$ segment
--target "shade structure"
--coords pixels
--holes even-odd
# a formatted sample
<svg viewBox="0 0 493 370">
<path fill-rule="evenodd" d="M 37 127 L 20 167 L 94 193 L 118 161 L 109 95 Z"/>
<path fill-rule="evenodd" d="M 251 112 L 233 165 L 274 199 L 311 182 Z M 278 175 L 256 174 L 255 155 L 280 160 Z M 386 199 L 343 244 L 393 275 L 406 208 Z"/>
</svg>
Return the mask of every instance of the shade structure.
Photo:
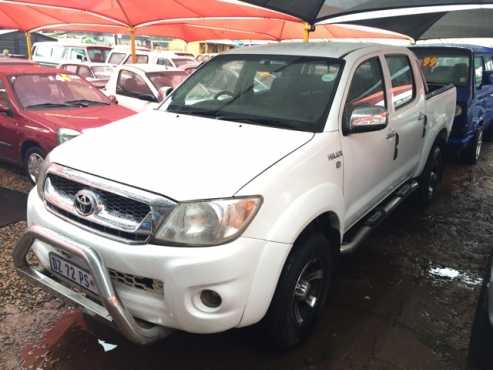
<svg viewBox="0 0 493 370">
<path fill-rule="evenodd" d="M 443 38 L 472 38 L 493 37 L 493 9 L 474 9 L 470 10 L 447 12 L 442 12 L 426 14 L 417 14 L 358 20 L 352 20 L 351 23 L 384 29 L 404 34 L 416 40 L 434 39 Z"/>
<path fill-rule="evenodd" d="M 485 5 L 493 6 L 493 1 L 483 0 L 464 0 L 460 1 L 440 0 L 288 0 L 242 0 L 246 3 L 252 4 L 286 13 L 292 15 L 313 24 L 328 19 L 348 15 L 353 15 L 366 12 L 376 12 L 384 10 L 396 10 L 408 8 L 420 8 L 428 12 L 436 12 L 441 10 L 436 7 L 446 7 L 455 6 L 459 7 Z"/>
</svg>

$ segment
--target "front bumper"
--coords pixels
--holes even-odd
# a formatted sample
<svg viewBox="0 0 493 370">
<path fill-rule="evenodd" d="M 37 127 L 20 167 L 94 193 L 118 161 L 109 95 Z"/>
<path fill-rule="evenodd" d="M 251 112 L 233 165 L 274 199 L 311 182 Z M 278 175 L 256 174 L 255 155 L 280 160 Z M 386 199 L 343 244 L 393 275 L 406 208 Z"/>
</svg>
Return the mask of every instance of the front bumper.
<svg viewBox="0 0 493 370">
<path fill-rule="evenodd" d="M 90 313 L 110 321 L 130 340 L 139 344 L 151 343 L 167 335 L 172 328 L 194 333 L 212 333 L 252 324 L 260 320 L 267 310 L 285 260 L 290 250 L 290 245 L 249 238 L 240 238 L 225 245 L 207 248 L 185 248 L 150 245 L 129 245 L 100 236 L 78 227 L 47 211 L 35 190 L 30 193 L 28 205 L 28 230 L 18 243 L 14 251 L 15 264 L 20 274 L 31 279 L 53 292 L 81 306 Z M 49 252 L 72 256 L 93 275 L 99 294 L 100 304 L 52 278 L 42 270 L 49 270 Z M 120 284 L 111 277 L 109 270 L 147 278 L 162 282 L 162 293 L 157 294 Z M 223 303 L 217 308 L 211 310 L 200 302 L 200 291 L 210 289 L 220 294 Z M 40 261 L 42 269 L 34 270 L 27 263 L 25 257 L 31 248 Z M 138 319 L 145 321 L 143 326 Z"/>
</svg>

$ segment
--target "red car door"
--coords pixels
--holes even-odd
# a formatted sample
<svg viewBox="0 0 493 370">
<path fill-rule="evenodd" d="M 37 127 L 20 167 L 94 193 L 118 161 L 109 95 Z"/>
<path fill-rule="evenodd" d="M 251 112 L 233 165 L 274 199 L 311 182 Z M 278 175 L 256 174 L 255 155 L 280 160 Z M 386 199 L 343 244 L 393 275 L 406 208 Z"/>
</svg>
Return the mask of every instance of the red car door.
<svg viewBox="0 0 493 370">
<path fill-rule="evenodd" d="M 0 159 L 12 161 L 20 161 L 17 157 L 19 142 L 19 133 L 17 120 L 16 120 L 12 106 L 9 99 L 8 92 L 6 91 L 4 81 L 0 79 Z"/>
</svg>

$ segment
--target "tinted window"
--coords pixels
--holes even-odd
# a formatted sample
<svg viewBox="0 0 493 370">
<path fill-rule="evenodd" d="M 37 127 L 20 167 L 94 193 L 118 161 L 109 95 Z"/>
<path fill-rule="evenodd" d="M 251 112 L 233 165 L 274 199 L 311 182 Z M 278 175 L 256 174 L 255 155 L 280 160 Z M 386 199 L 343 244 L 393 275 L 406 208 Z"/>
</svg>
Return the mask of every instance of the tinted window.
<svg viewBox="0 0 493 370">
<path fill-rule="evenodd" d="M 242 122 L 267 126 L 314 132 L 323 130 L 341 69 L 340 61 L 331 58 L 272 55 L 223 55 L 214 59 L 199 69 L 180 85 L 161 108 L 168 111 L 194 115 L 205 115 L 227 121 Z"/>
<path fill-rule="evenodd" d="M 484 55 L 486 56 L 483 56 L 485 71 L 493 71 L 493 57 L 488 55 Z"/>
<path fill-rule="evenodd" d="M 149 99 L 154 96 L 152 92 L 145 82 L 141 76 L 129 71 L 121 70 L 118 77 L 116 93 L 120 95 L 123 95 L 131 97 Z"/>
<path fill-rule="evenodd" d="M 106 60 L 108 56 L 110 49 L 106 48 L 96 47 L 88 47 L 87 49 L 87 53 L 91 62 L 100 63 L 104 63 Z"/>
<path fill-rule="evenodd" d="M 169 59 L 168 58 L 160 57 L 157 60 L 157 64 L 162 65 L 169 67 L 173 67 L 173 65 Z"/>
<path fill-rule="evenodd" d="M 381 65 L 379 59 L 375 57 L 361 64 L 357 69 L 353 77 L 347 101 L 346 108 L 351 110 L 356 107 L 366 105 L 377 106 L 386 108 L 385 89 L 384 80 Z"/>
<path fill-rule="evenodd" d="M 475 84 L 476 88 L 478 88 L 482 85 L 484 68 L 483 64 L 483 60 L 481 56 L 476 56 L 474 59 L 474 66 Z"/>
<path fill-rule="evenodd" d="M 419 59 L 427 82 L 431 84 L 437 84 L 441 85 L 452 84 L 459 87 L 463 87 L 468 85 L 469 81 L 470 59 L 467 53 L 454 50 L 432 49 L 425 49 L 415 48 L 413 50 Z"/>
<path fill-rule="evenodd" d="M 188 75 L 185 71 L 170 71 L 168 72 L 154 72 L 146 74 L 149 79 L 158 90 L 163 87 L 169 87 L 176 88 Z"/>
<path fill-rule="evenodd" d="M 392 99 L 395 109 L 397 109 L 407 104 L 413 100 L 416 95 L 416 87 L 414 81 L 413 74 L 409 58 L 403 55 L 394 55 L 385 57 L 388 65 L 391 78 L 392 90 L 391 88 Z"/>
<path fill-rule="evenodd" d="M 114 64 L 119 65 L 124 59 L 126 55 L 125 53 L 113 52 L 110 57 L 108 61 L 109 64 Z"/>
<path fill-rule="evenodd" d="M 76 60 L 83 61 L 87 60 L 86 54 L 84 49 L 82 48 L 71 48 L 70 55 L 70 59 L 72 60 Z"/>
</svg>

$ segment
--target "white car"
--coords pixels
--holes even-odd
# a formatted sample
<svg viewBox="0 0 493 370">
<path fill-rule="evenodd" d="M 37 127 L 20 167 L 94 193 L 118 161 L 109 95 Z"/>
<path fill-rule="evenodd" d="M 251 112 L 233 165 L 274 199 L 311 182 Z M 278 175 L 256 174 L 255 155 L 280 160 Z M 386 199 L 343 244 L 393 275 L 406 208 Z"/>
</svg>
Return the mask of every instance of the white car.
<svg viewBox="0 0 493 370">
<path fill-rule="evenodd" d="M 186 72 L 178 69 L 165 67 L 160 65 L 142 64 L 125 64 L 116 68 L 113 73 L 106 86 L 105 94 L 115 96 L 120 104 L 125 107 L 137 112 L 156 108 L 162 100 L 188 76 Z"/>
<path fill-rule="evenodd" d="M 52 66 L 56 66 L 63 63 L 72 62 L 80 62 L 103 63 L 106 61 L 108 54 L 112 48 L 104 45 L 97 45 L 78 43 L 70 43 L 47 41 L 33 43 L 33 55 L 32 60 L 43 65 Z"/>
<path fill-rule="evenodd" d="M 44 163 L 37 188 L 30 193 L 28 205 L 28 230 L 13 250 L 18 272 L 113 324 L 130 340 L 143 345 L 158 340 L 176 329 L 194 333 L 214 333 L 258 323 L 273 346 L 290 348 L 308 336 L 320 316 L 335 272 L 339 254 L 353 252 L 379 223 L 410 195 L 416 196 L 416 201 L 426 205 L 433 199 L 443 172 L 443 149 L 450 133 L 455 111 L 456 91 L 453 85 L 428 93 L 416 57 L 406 48 L 350 43 L 290 43 L 240 49 L 216 57 L 183 82 L 157 110 L 148 111 L 88 133 L 56 148 Z M 213 89 L 224 71 L 231 79 L 226 89 L 200 100 L 196 96 Z M 31 249 L 37 254 L 42 269 L 33 269 L 25 259 Z M 390 77 L 400 71 L 397 81 Z"/>
<path fill-rule="evenodd" d="M 151 51 L 144 49 L 137 49 L 136 56 L 136 64 L 143 64 L 160 65 L 171 68 L 176 68 L 181 69 L 200 65 L 194 58 L 187 56 L 179 56 L 173 52 L 161 51 Z M 106 62 L 109 64 L 114 65 L 128 64 L 132 63 L 131 56 L 129 49 L 127 48 L 116 47 L 109 53 Z"/>
</svg>

